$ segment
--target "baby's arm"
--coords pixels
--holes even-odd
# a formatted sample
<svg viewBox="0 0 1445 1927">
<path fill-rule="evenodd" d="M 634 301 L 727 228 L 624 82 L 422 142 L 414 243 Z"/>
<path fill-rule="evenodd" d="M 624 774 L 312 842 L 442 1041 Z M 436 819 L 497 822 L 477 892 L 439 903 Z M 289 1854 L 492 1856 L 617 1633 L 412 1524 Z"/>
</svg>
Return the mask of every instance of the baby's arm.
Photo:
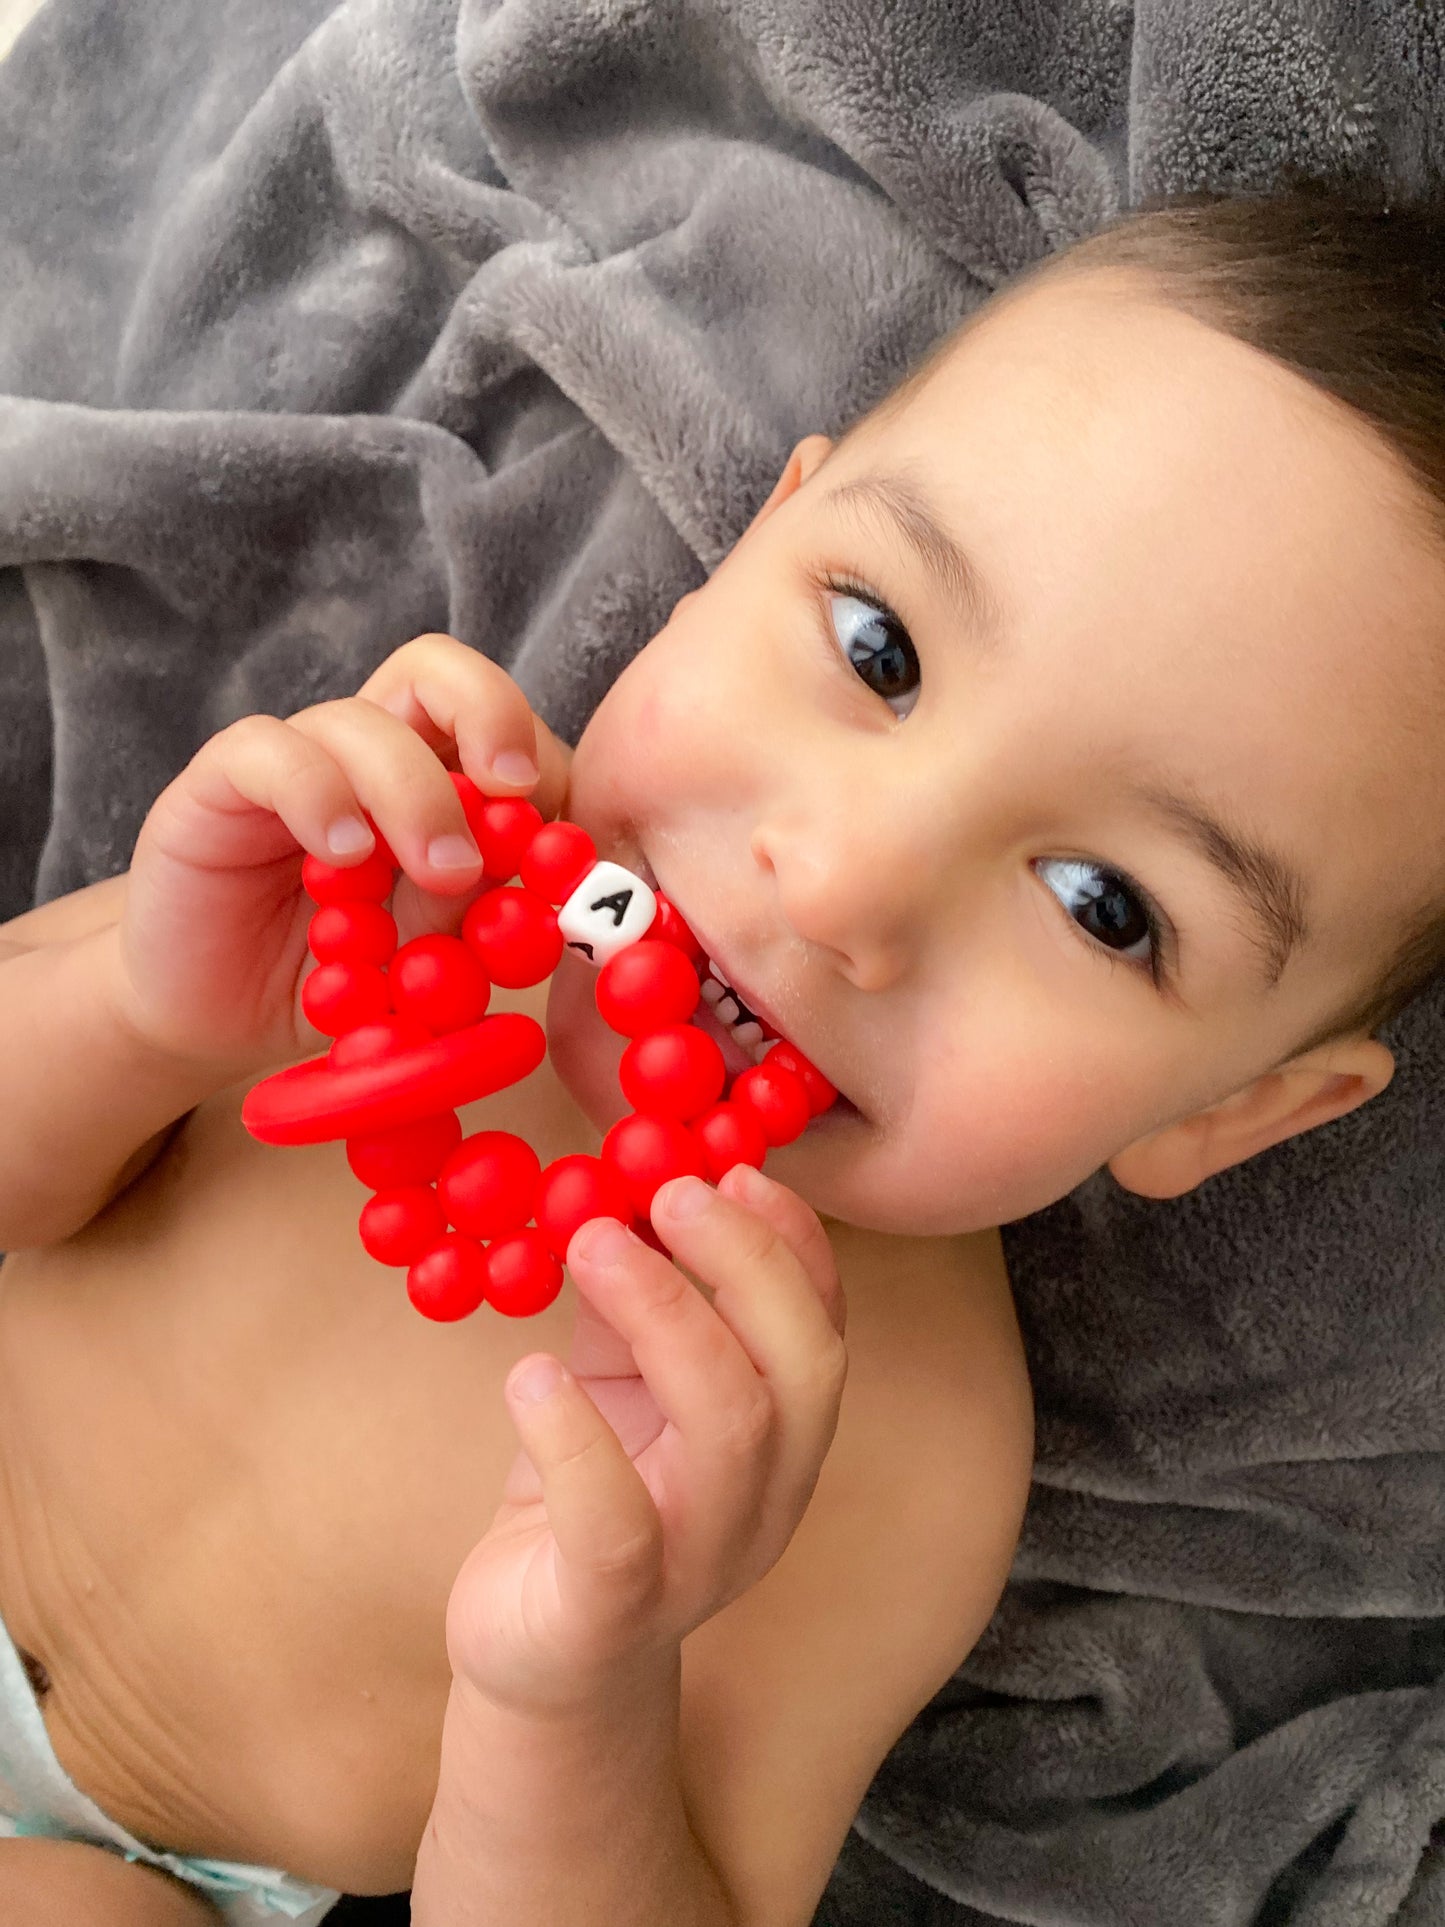
<svg viewBox="0 0 1445 1927">
<path fill-rule="evenodd" d="M 219 1927 L 220 1916 L 200 1894 L 153 1868 L 130 1862 L 90 1844 L 45 1838 L 0 1838 L 0 1919 L 9 1927 L 174 1927 Z"/>
</svg>

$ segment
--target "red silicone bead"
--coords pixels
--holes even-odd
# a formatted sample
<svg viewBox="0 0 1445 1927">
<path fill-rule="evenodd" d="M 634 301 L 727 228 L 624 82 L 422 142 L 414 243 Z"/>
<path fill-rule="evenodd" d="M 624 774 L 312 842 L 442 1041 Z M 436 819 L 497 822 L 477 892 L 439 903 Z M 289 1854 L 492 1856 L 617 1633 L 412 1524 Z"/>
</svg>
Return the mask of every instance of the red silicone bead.
<svg viewBox="0 0 1445 1927">
<path fill-rule="evenodd" d="M 736 1077 L 729 1094 L 729 1101 L 747 1107 L 755 1113 L 770 1146 L 785 1145 L 801 1135 L 811 1118 L 807 1094 L 800 1079 L 787 1070 L 764 1063 L 751 1068 Z"/>
<path fill-rule="evenodd" d="M 362 1207 L 358 1226 L 363 1246 L 376 1261 L 390 1266 L 408 1266 L 446 1235 L 447 1221 L 435 1191 L 425 1184 L 381 1189 Z"/>
<path fill-rule="evenodd" d="M 599 972 L 596 990 L 597 1008 L 610 1028 L 625 1036 L 636 1037 L 668 1025 L 685 1022 L 695 1011 L 701 991 L 695 968 L 681 951 L 667 943 L 645 938 L 619 951 Z"/>
<path fill-rule="evenodd" d="M 478 1021 L 487 1010 L 492 985 L 476 956 L 461 939 L 441 933 L 432 933 L 413 938 L 397 951 L 388 974 L 393 1005 L 399 1014 L 416 1019 L 435 1034 L 447 1033 Z"/>
<path fill-rule="evenodd" d="M 543 818 L 535 806 L 524 798 L 488 798 L 461 772 L 451 772 L 451 779 L 457 791 L 470 830 L 482 854 L 484 873 L 490 879 L 503 883 L 515 876 L 531 841 L 543 824 Z"/>
<path fill-rule="evenodd" d="M 536 1205 L 541 1174 L 540 1161 L 532 1147 L 512 1133 L 485 1130 L 466 1137 L 447 1158 L 437 1178 L 437 1190 L 449 1221 L 458 1230 L 478 1239 L 490 1239 L 521 1228 L 532 1217 Z"/>
<path fill-rule="evenodd" d="M 301 875 L 303 889 L 319 906 L 356 900 L 383 903 L 390 895 L 394 884 L 396 864 L 391 852 L 379 845 L 364 860 L 349 867 L 331 865 L 307 853 L 303 861 Z"/>
<path fill-rule="evenodd" d="M 655 919 L 648 932 L 650 938 L 669 943 L 683 951 L 696 966 L 705 962 L 705 951 L 674 905 L 657 892 Z"/>
<path fill-rule="evenodd" d="M 700 1148 L 705 1176 L 715 1185 L 733 1165 L 744 1163 L 760 1169 L 769 1148 L 762 1124 L 754 1111 L 741 1104 L 723 1101 L 692 1121 L 690 1129 Z"/>
<path fill-rule="evenodd" d="M 394 917 L 378 903 L 366 900 L 323 905 L 314 912 L 308 927 L 308 948 L 319 963 L 335 961 L 365 963 L 380 966 L 388 963 L 397 948 L 398 933 Z"/>
<path fill-rule="evenodd" d="M 598 860 L 593 839 L 577 825 L 562 820 L 544 824 L 534 835 L 520 865 L 521 884 L 554 906 L 564 903 L 585 874 Z"/>
<path fill-rule="evenodd" d="M 346 1139 L 346 1158 L 355 1176 L 373 1190 L 430 1183 L 462 1139 L 462 1126 L 455 1112 L 450 1111 Z"/>
<path fill-rule="evenodd" d="M 338 1035 L 327 1055 L 328 1064 L 336 1068 L 382 1061 L 408 1049 L 430 1042 L 432 1033 L 422 1024 L 410 1018 L 387 1016 Z"/>
<path fill-rule="evenodd" d="M 671 1178 L 683 1175 L 703 1176 L 702 1152 L 685 1125 L 673 1118 L 639 1115 L 621 1118 L 608 1132 L 602 1143 L 602 1161 L 624 1182 L 637 1215 L 647 1217 L 656 1190 Z"/>
<path fill-rule="evenodd" d="M 484 1300 L 487 1276 L 486 1255 L 477 1241 L 455 1232 L 445 1234 L 435 1245 L 412 1264 L 408 1272 L 407 1289 L 412 1305 L 423 1315 L 437 1322 L 452 1322 L 472 1314 Z"/>
<path fill-rule="evenodd" d="M 493 889 L 478 897 L 465 914 L 461 937 L 494 983 L 511 989 L 536 984 L 556 970 L 564 944 L 555 909 L 534 893 L 518 887 Z"/>
<path fill-rule="evenodd" d="M 586 1154 L 573 1154 L 553 1161 L 542 1173 L 534 1214 L 539 1229 L 553 1254 L 564 1260 L 570 1240 L 578 1227 L 592 1217 L 607 1216 L 627 1224 L 632 1215 L 632 1203 L 626 1184 L 597 1158 Z"/>
<path fill-rule="evenodd" d="M 793 1045 L 781 1040 L 765 1053 L 763 1063 L 789 1072 L 797 1078 L 803 1086 L 812 1117 L 820 1115 L 831 1107 L 838 1095 L 837 1089 Z"/>
<path fill-rule="evenodd" d="M 563 1268 L 539 1231 L 525 1228 L 492 1244 L 486 1254 L 486 1302 L 498 1312 L 511 1317 L 532 1316 L 547 1308 L 557 1297 L 563 1284 Z"/>
<path fill-rule="evenodd" d="M 319 964 L 302 985 L 302 1008 L 309 1022 L 322 1034 L 335 1037 L 362 1024 L 372 1023 L 390 1013 L 390 993 L 385 973 L 375 965 L 334 962 Z"/>
<path fill-rule="evenodd" d="M 719 1099 L 727 1075 L 723 1053 L 713 1039 L 690 1024 L 674 1024 L 633 1039 L 623 1054 L 619 1068 L 619 1080 L 624 1095 L 636 1111 L 666 1115 L 686 1121 L 695 1117 Z"/>
</svg>

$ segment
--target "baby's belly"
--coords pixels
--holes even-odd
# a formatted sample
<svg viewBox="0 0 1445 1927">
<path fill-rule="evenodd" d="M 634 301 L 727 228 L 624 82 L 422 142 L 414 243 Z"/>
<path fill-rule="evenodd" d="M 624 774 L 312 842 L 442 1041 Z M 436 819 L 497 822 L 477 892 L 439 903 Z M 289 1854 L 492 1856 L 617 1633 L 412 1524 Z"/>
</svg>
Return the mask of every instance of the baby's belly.
<svg viewBox="0 0 1445 1927">
<path fill-rule="evenodd" d="M 355 1220 L 367 1197 L 337 1144 L 283 1150 L 256 1145 L 239 1123 L 240 1086 L 203 1104 L 144 1178 L 74 1239 L 45 1251 L 13 1254 L 0 1275 L 0 1604 L 16 1642 L 36 1652 L 53 1678 L 45 1717 L 63 1765 L 115 1820 L 174 1849 L 271 1864 L 352 1890 L 404 1886 L 430 1801 L 448 1682 L 443 1610 L 459 1564 L 488 1525 L 516 1447 L 500 1391 L 510 1365 L 532 1349 L 567 1351 L 571 1288 L 539 1318 L 511 1321 L 486 1311 L 457 1325 L 431 1325 L 408 1305 L 403 1271 L 377 1266 L 360 1247 Z M 517 1129 L 544 1160 L 597 1143 L 545 1065 L 528 1083 L 461 1114 L 464 1129 Z"/>
</svg>

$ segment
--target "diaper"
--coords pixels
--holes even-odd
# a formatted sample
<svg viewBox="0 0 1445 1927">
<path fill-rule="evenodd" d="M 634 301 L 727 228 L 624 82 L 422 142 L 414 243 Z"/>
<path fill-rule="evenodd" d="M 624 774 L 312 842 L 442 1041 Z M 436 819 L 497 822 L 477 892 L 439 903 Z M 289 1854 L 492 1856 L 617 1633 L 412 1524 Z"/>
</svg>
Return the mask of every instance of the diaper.
<svg viewBox="0 0 1445 1927">
<path fill-rule="evenodd" d="M 278 1870 L 167 1853 L 147 1847 L 111 1820 L 73 1784 L 58 1761 L 21 1657 L 0 1621 L 0 1837 L 41 1836 L 88 1842 L 170 1873 L 205 1893 L 230 1927 L 279 1927 L 283 1920 L 310 1927 L 322 1920 L 340 1897 L 336 1891 L 296 1881 Z"/>
</svg>

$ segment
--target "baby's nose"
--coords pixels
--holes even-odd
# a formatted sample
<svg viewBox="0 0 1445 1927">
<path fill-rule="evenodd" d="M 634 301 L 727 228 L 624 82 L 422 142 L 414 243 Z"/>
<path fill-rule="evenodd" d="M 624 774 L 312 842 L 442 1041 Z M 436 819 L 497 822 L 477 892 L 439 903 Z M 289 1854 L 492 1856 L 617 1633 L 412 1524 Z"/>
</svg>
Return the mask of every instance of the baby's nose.
<svg viewBox="0 0 1445 1927">
<path fill-rule="evenodd" d="M 793 933 L 807 944 L 832 954 L 838 967 L 858 989 L 875 992 L 890 988 L 906 971 L 926 918 L 927 880 L 920 870 L 919 852 L 909 850 L 892 837 L 873 835 L 841 815 L 818 814 L 802 820 L 772 822 L 755 830 L 751 850 L 760 867 L 772 873 L 780 910 Z"/>
</svg>

